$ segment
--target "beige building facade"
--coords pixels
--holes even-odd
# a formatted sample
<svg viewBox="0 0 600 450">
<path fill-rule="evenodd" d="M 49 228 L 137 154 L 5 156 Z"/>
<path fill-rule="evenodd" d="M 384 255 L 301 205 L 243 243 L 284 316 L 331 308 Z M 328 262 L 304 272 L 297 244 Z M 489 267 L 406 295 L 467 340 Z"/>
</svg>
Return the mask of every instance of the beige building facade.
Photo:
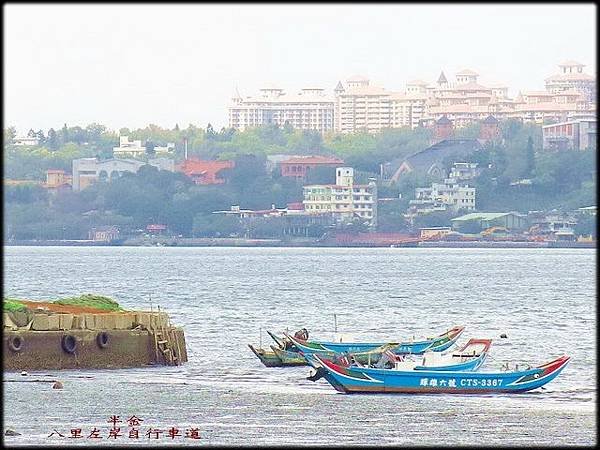
<svg viewBox="0 0 600 450">
<path fill-rule="evenodd" d="M 333 130 L 334 124 L 334 101 L 332 96 L 325 93 L 324 89 L 318 88 L 305 88 L 294 94 L 288 94 L 282 89 L 274 87 L 261 88 L 257 96 L 244 98 L 238 93 L 232 98 L 232 102 L 229 107 L 229 127 L 242 131 L 249 127 L 255 127 L 270 124 L 281 126 L 288 124 L 297 129 L 318 131 L 322 133 Z"/>
<path fill-rule="evenodd" d="M 559 64 L 559 73 L 546 79 L 546 90 L 520 92 L 513 98 L 509 96 L 509 87 L 502 83 L 480 84 L 478 73 L 470 68 L 457 72 L 453 78 L 447 78 L 443 70 L 435 83 L 418 79 L 407 82 L 404 91 L 392 91 L 372 83 L 364 76 L 354 76 L 343 82 L 339 81 L 333 92 L 333 97 L 328 97 L 323 89 L 303 89 L 299 94 L 289 95 L 276 88 L 261 89 L 260 96 L 243 98 L 237 93 L 229 110 L 230 126 L 237 129 L 269 123 L 283 125 L 287 122 L 295 128 L 344 133 L 366 132 L 377 133 L 387 128 L 417 127 L 437 120 L 445 116 L 458 128 L 483 120 L 490 115 L 502 120 L 512 118 L 539 123 L 570 120 L 576 117 L 596 115 L 596 78 L 583 72 L 584 65 L 575 61 L 567 61 Z"/>
<path fill-rule="evenodd" d="M 331 213 L 336 222 L 349 222 L 355 217 L 362 218 L 372 226 L 377 226 L 377 188 L 375 182 L 361 185 L 354 183 L 354 170 L 349 167 L 337 167 L 336 172 L 336 185 L 306 185 L 303 189 L 304 199 L 303 203 L 306 213 L 313 214 Z"/>
</svg>

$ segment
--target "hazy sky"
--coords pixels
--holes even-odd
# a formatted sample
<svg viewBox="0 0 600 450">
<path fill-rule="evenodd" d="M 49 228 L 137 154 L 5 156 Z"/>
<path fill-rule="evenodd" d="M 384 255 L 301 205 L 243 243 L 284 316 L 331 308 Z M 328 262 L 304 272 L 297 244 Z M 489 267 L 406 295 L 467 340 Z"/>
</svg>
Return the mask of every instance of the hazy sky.
<svg viewBox="0 0 600 450">
<path fill-rule="evenodd" d="M 511 97 L 520 90 L 544 90 L 544 79 L 557 71 L 557 64 L 569 58 L 585 63 L 587 72 L 595 75 L 596 5 L 403 5 L 181 5 L 70 5 L 4 5 L 4 90 L 5 126 L 15 125 L 22 134 L 33 129 L 101 123 L 112 129 L 143 127 L 150 123 L 168 127 L 191 124 L 204 127 L 210 121 L 216 129 L 227 125 L 227 107 L 236 85 L 243 96 L 254 95 L 261 86 L 272 82 L 291 92 L 309 84 L 332 90 L 337 82 L 358 73 L 391 90 L 404 90 L 406 81 L 413 79 L 436 80 L 442 68 L 450 80 L 459 69 L 470 68 L 481 74 L 480 81 L 507 83 Z"/>
</svg>

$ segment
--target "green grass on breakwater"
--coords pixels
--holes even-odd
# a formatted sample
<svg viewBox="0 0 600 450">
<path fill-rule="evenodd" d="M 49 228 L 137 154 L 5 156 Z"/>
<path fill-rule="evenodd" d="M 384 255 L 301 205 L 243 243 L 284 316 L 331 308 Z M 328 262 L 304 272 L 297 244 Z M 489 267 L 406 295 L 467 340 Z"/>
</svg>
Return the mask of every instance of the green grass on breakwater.
<svg viewBox="0 0 600 450">
<path fill-rule="evenodd" d="M 80 295 L 82 296 L 65 298 L 53 301 L 52 303 L 63 305 L 72 305 L 95 308 L 110 311 L 124 311 L 117 302 L 111 298 L 99 295 L 89 294 Z"/>
<path fill-rule="evenodd" d="M 27 311 L 27 307 L 18 300 L 9 298 L 4 298 L 3 303 L 3 310 L 9 312 Z"/>
</svg>

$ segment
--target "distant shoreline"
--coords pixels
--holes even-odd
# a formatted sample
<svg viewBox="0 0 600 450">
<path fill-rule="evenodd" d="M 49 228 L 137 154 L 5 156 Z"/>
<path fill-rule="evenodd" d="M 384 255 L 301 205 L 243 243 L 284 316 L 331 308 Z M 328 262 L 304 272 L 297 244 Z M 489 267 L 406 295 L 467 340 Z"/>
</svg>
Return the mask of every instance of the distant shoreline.
<svg viewBox="0 0 600 450">
<path fill-rule="evenodd" d="M 285 241 L 270 239 L 239 239 L 229 238 L 171 239 L 167 238 L 150 242 L 113 243 L 102 241 L 67 240 L 63 241 L 28 241 L 30 240 L 4 242 L 4 246 L 78 246 L 101 247 L 263 247 L 267 248 L 278 247 L 331 248 L 477 248 L 596 248 L 596 241 L 590 242 L 561 242 L 551 241 L 547 242 L 513 241 L 431 241 L 390 244 L 361 242 L 338 244 L 334 242 L 300 241 Z"/>
</svg>

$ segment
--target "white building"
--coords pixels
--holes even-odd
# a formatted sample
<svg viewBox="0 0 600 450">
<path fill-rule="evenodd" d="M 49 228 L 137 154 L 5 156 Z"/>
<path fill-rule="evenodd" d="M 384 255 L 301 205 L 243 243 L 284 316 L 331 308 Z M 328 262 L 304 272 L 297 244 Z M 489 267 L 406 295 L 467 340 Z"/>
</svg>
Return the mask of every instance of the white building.
<svg viewBox="0 0 600 450">
<path fill-rule="evenodd" d="M 13 140 L 13 144 L 11 145 L 20 146 L 35 146 L 39 144 L 39 139 L 36 137 L 30 137 L 26 136 L 24 137 L 15 137 Z"/>
<path fill-rule="evenodd" d="M 342 222 L 347 222 L 356 217 L 364 219 L 373 227 L 377 222 L 377 187 L 375 181 L 365 185 L 354 184 L 354 173 L 351 167 L 337 167 L 336 172 L 336 185 L 307 185 L 303 187 L 304 199 L 303 203 L 306 212 L 310 214 L 321 214 L 325 212 L 331 213 L 335 221 Z"/>
<path fill-rule="evenodd" d="M 124 172 L 131 172 L 136 173 L 143 166 L 147 164 L 154 166 L 161 170 L 165 170 L 174 171 L 174 160 L 167 158 L 158 158 L 150 160 L 146 163 L 142 161 L 129 159 L 112 159 L 101 161 L 96 158 L 81 158 L 73 160 L 72 167 L 72 175 L 73 179 L 72 184 L 74 191 L 80 191 L 96 181 L 110 181 L 114 176 L 119 176 Z"/>
<path fill-rule="evenodd" d="M 134 157 L 139 157 L 143 155 L 146 151 L 145 147 L 141 145 L 141 140 L 129 141 L 129 136 L 120 136 L 120 143 L 119 147 L 113 147 L 113 155 L 115 158 Z"/>
<path fill-rule="evenodd" d="M 156 156 L 163 156 L 172 155 L 174 152 L 175 148 L 175 144 L 173 143 L 167 143 L 167 145 L 165 146 L 156 146 L 154 147 L 154 151 Z"/>
<path fill-rule="evenodd" d="M 445 179 L 443 183 L 432 183 L 430 187 L 420 188 L 415 188 L 415 200 L 410 200 L 407 216 L 412 219 L 416 216 L 430 213 L 436 211 L 446 211 L 450 210 L 456 212 L 461 209 L 471 211 L 475 210 L 475 205 L 476 189 L 470 186 L 465 182 L 474 178 L 478 175 L 476 163 L 455 163 L 452 168 L 449 177 Z"/>
<path fill-rule="evenodd" d="M 243 130 L 248 127 L 255 127 L 268 124 L 283 126 L 287 123 L 296 129 L 315 130 L 322 133 L 333 130 L 334 112 L 333 98 L 325 94 L 323 88 L 305 88 L 295 94 L 286 94 L 283 89 L 272 87 L 260 89 L 259 96 L 243 98 L 238 92 L 232 99 L 232 103 L 229 108 L 229 126 L 239 130 Z"/>
</svg>

